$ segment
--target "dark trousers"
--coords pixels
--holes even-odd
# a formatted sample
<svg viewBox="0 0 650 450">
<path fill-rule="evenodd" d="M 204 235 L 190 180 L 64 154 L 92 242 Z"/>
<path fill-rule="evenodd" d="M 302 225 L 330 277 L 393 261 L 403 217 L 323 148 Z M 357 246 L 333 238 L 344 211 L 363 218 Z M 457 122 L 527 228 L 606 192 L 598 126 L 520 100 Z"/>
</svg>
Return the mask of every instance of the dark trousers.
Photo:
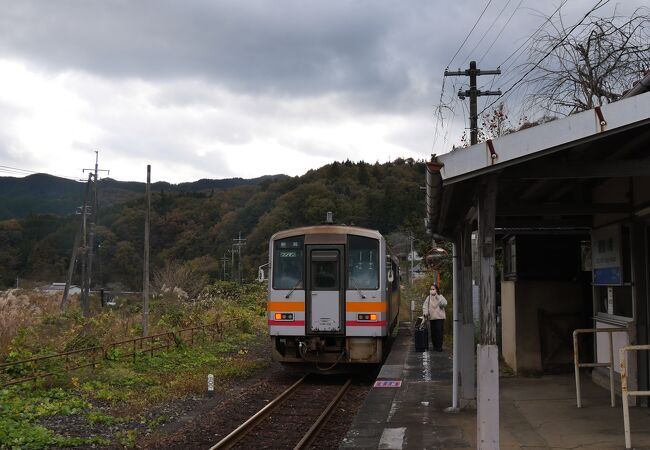
<svg viewBox="0 0 650 450">
<path fill-rule="evenodd" d="M 434 351 L 442 351 L 444 332 L 444 319 L 439 319 L 435 320 L 430 320 L 431 338 Z"/>
</svg>

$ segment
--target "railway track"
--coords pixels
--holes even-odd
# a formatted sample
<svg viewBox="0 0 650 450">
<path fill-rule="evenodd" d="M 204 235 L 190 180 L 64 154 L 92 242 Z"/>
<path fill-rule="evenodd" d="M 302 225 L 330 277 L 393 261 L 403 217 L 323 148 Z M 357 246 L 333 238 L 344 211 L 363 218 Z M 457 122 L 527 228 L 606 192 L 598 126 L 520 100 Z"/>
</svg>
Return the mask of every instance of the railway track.
<svg viewBox="0 0 650 450">
<path fill-rule="evenodd" d="M 234 449 L 307 449 L 311 448 L 323 426 L 339 403 L 344 397 L 353 380 L 349 378 L 344 382 L 311 374 L 303 377 L 297 381 L 215 445 L 209 450 Z"/>
</svg>

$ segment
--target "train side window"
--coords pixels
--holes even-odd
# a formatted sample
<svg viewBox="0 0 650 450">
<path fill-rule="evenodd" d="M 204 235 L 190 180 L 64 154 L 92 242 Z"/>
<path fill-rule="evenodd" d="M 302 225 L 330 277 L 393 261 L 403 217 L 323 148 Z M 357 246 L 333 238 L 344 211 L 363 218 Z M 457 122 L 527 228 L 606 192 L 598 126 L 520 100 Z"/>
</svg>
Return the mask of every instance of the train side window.
<svg viewBox="0 0 650 450">
<path fill-rule="evenodd" d="M 303 244 L 304 240 L 304 236 L 299 236 L 276 241 L 274 245 L 273 284 L 273 289 L 291 289 L 302 288 L 303 284 L 304 262 Z"/>
<path fill-rule="evenodd" d="M 348 239 L 348 289 L 370 289 L 375 290 L 379 288 L 379 241 L 376 239 L 353 235 L 350 235 Z"/>
</svg>

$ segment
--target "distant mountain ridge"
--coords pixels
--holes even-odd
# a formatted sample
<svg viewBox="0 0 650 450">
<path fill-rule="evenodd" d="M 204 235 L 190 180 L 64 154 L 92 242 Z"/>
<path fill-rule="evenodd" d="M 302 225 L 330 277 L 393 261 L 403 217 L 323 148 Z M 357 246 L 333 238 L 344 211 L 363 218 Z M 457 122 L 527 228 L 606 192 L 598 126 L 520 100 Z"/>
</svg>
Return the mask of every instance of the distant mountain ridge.
<svg viewBox="0 0 650 450">
<path fill-rule="evenodd" d="M 15 218 L 24 218 L 30 214 L 50 214 L 63 216 L 73 213 L 82 201 L 84 182 L 62 178 L 47 174 L 34 174 L 23 178 L 9 177 L 0 177 L 0 220 Z M 166 182 L 160 182 L 152 183 L 152 192 L 198 192 L 214 190 L 222 190 L 245 185 L 258 185 L 267 180 L 281 180 L 289 177 L 285 175 L 268 175 L 250 179 L 239 178 L 217 179 L 201 179 L 197 181 L 174 184 Z M 119 181 L 109 178 L 100 179 L 98 187 L 99 201 L 103 207 L 110 206 L 131 200 L 145 193 L 145 182 Z"/>
<path fill-rule="evenodd" d="M 425 211 L 424 198 L 420 187 L 425 175 L 425 162 L 399 158 L 385 164 L 346 161 L 334 162 L 296 177 L 262 177 L 257 179 L 205 180 L 177 185 L 156 182 L 152 191 L 150 225 L 150 242 L 152 273 L 174 264 L 180 264 L 192 272 L 211 279 L 234 277 L 232 243 L 240 235 L 247 240 L 240 257 L 243 276 L 250 279 L 257 276 L 259 266 L 268 262 L 269 238 L 279 230 L 321 223 L 329 210 L 334 212 L 336 222 L 378 230 L 388 238 L 393 233 L 411 233 L 425 248 L 429 239 L 425 236 L 421 218 Z M 16 279 L 55 281 L 65 279 L 75 235 L 79 229 L 80 217 L 71 213 L 80 205 L 83 183 L 41 176 L 24 179 L 0 179 L 0 205 L 22 206 L 22 212 L 33 211 L 25 217 L 0 220 L 0 288 L 14 285 Z M 145 211 L 144 183 L 126 183 L 105 179 L 99 189 L 100 199 L 99 222 L 94 231 L 94 279 L 97 287 L 116 282 L 135 290 L 142 285 Z M 39 214 L 34 211 L 46 211 L 46 205 L 55 214 Z M 24 204 L 7 202 L 22 199 Z"/>
</svg>

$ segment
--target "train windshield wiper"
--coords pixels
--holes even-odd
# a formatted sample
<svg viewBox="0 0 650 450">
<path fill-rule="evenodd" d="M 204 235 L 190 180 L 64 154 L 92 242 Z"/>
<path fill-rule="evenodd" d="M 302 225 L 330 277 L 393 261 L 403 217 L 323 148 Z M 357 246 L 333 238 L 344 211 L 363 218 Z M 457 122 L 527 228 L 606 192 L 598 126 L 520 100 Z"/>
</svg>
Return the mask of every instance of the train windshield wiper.
<svg viewBox="0 0 650 450">
<path fill-rule="evenodd" d="M 292 288 L 289 293 L 285 296 L 286 299 L 290 298 L 290 297 L 295 290 L 299 287 L 302 282 L 302 279 L 299 279 L 296 283 Z"/>
<path fill-rule="evenodd" d="M 350 286 L 357 291 L 362 299 L 365 299 L 366 297 L 360 289 L 353 283 L 352 278 L 350 278 Z"/>
</svg>

